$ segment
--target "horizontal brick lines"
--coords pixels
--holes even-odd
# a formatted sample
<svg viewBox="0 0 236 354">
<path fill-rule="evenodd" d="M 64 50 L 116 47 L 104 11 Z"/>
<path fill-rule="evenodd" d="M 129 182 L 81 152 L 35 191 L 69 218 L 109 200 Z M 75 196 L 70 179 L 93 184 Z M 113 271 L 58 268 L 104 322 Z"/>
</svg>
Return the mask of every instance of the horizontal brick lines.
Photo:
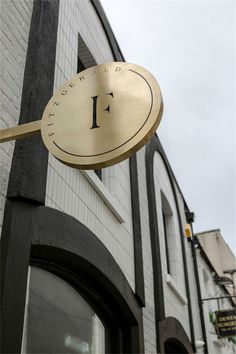
<svg viewBox="0 0 236 354">
<path fill-rule="evenodd" d="M 94 53 L 96 56 L 96 53 L 100 53 L 102 57 L 102 63 L 106 59 L 103 54 L 103 53 L 106 49 L 106 54 L 107 56 L 109 50 L 110 60 L 108 61 L 113 61 L 114 59 L 107 39 L 104 35 L 103 29 L 100 20 L 97 19 L 97 15 L 91 3 L 89 2 L 85 2 L 85 8 L 84 15 L 85 21 L 88 21 L 87 25 L 88 29 L 92 28 L 94 29 L 92 35 L 94 37 L 93 33 L 96 33 L 96 37 L 95 42 L 97 45 L 97 50 L 99 50 Z M 89 18 L 85 15 L 89 13 L 90 13 L 90 17 Z M 91 23 L 92 21 L 92 26 L 90 25 Z"/>
<path fill-rule="evenodd" d="M 18 123 L 18 119 L 19 111 L 15 106 L 11 104 L 11 108 L 9 105 L 10 103 L 9 101 L 4 94 L 2 94 L 2 90 L 0 90 L 1 94 L 2 106 L 1 104 L 0 117 L 1 117 L 0 121 L 0 125 L 1 129 L 7 128 L 13 126 L 14 126 Z"/>
<path fill-rule="evenodd" d="M 6 13 L 5 15 L 5 19 L 1 24 L 1 28 L 8 41 L 14 45 L 16 44 L 24 50 L 24 51 L 27 50 L 27 46 L 28 38 L 26 37 L 22 37 L 21 32 L 24 31 L 25 31 L 24 25 L 23 27 L 21 23 L 14 25 L 14 30 L 13 32 L 12 27 L 9 27 L 7 23 L 11 23 L 12 26 L 12 19 L 8 16 L 10 15 Z"/>
<path fill-rule="evenodd" d="M 112 224 L 113 222 L 108 222 L 108 217 L 114 219 L 115 217 L 111 213 L 106 205 L 99 199 L 97 200 L 104 205 L 100 207 L 96 210 L 89 208 L 88 201 L 84 201 L 83 195 L 81 195 L 81 190 L 87 190 L 87 188 L 92 189 L 87 193 L 96 198 L 96 192 L 93 192 L 92 188 L 86 180 L 81 176 L 84 180 L 87 185 L 82 188 L 78 188 L 78 193 L 76 190 L 66 179 L 66 178 L 59 174 L 57 170 L 50 164 L 49 164 L 48 185 L 48 189 L 47 193 L 48 197 L 52 200 L 59 206 L 60 203 L 57 202 L 58 197 L 57 196 L 57 192 L 61 193 L 63 191 L 63 187 L 57 191 L 58 178 L 62 180 L 68 190 L 65 194 L 69 195 L 70 191 L 73 193 L 76 198 L 80 200 L 80 201 L 84 206 L 86 208 L 91 212 L 98 221 L 101 222 L 100 216 L 103 221 L 106 216 L 106 223 L 103 224 L 104 228 L 110 233 L 113 238 L 115 237 L 107 225 Z M 120 245 L 124 249 L 124 245 L 120 242 L 119 238 L 115 239 Z M 103 207 L 105 210 L 104 215 L 99 214 Z M 62 207 L 65 206 L 65 202 L 61 203 Z M 119 227 L 124 229 L 123 224 Z M 57 177 L 51 175 L 54 173 Z M 54 184 L 54 191 L 52 191 L 53 186 Z M 50 171 L 50 167 L 52 170 L 54 171 Z M 126 252 L 129 253 L 127 250 L 126 248 Z M 90 203 L 93 204 L 95 203 Z"/>
<path fill-rule="evenodd" d="M 18 21 L 16 22 L 24 28 L 25 27 L 26 27 L 30 20 L 31 13 L 30 9 L 32 8 L 32 5 L 28 7 L 27 5 L 26 9 L 24 5 L 25 2 L 21 0 L 22 1 L 15 1 L 13 0 L 9 1 L 3 0 L 4 7 L 5 6 L 6 6 L 4 13 L 4 14 L 8 12 L 10 16 L 11 18 L 11 23 L 13 20 Z M 28 3 L 31 3 L 33 1 L 28 1 Z M 28 15 L 27 12 L 27 7 L 28 9 Z M 7 12 L 6 8 L 8 8 L 8 10 Z M 23 8 L 24 6 L 24 10 Z"/>
<path fill-rule="evenodd" d="M 4 89 L 5 93 L 8 98 L 9 99 L 14 102 L 15 107 L 19 109 L 20 102 L 21 98 L 20 88 L 16 83 L 8 71 L 4 71 L 3 74 L 2 78 L 3 82 L 2 84 L 4 85 L 5 83 Z"/>
<path fill-rule="evenodd" d="M 2 110 L 4 106 L 5 108 L 5 109 L 11 116 L 12 117 L 14 122 L 18 124 L 19 112 L 20 114 L 19 109 L 18 101 L 17 97 L 14 97 L 14 94 L 8 89 L 7 85 L 3 87 L 3 91 L 1 99 L 2 99 Z"/>
</svg>

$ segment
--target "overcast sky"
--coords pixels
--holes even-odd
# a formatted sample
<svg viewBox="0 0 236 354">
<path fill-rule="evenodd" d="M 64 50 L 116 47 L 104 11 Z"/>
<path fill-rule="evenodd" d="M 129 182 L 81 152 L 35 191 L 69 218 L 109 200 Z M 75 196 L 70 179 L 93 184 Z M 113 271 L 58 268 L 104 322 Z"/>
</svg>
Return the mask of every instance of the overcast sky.
<svg viewBox="0 0 236 354">
<path fill-rule="evenodd" d="M 235 1 L 212 1 L 122 0 L 101 0 L 104 8 L 125 58 L 127 62 L 135 63 L 148 69 L 157 79 L 162 91 L 164 103 L 164 114 L 159 128 L 157 132 L 160 138 L 180 187 L 190 210 L 195 212 L 196 218 L 193 231 L 197 232 L 220 228 L 223 237 L 236 254 L 236 172 L 236 139 L 235 120 L 236 116 L 235 93 L 236 74 L 235 69 L 235 30 Z"/>
</svg>

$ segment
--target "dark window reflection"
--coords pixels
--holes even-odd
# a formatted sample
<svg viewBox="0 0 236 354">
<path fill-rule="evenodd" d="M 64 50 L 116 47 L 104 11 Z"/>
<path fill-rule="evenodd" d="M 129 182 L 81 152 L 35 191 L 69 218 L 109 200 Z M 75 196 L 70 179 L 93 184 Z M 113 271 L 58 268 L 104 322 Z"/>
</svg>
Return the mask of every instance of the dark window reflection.
<svg viewBox="0 0 236 354">
<path fill-rule="evenodd" d="M 102 323 L 89 305 L 71 286 L 61 279 L 53 274 L 36 267 L 30 267 L 30 272 L 25 319 L 22 349 L 22 353 L 75 353 L 100 354 L 105 353 L 105 330 Z"/>
</svg>

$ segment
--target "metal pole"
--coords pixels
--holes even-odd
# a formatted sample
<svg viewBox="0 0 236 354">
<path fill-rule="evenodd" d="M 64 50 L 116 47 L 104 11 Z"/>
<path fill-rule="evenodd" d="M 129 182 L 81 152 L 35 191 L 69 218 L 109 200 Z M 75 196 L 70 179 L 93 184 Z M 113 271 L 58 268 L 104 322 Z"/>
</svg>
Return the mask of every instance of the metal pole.
<svg viewBox="0 0 236 354">
<path fill-rule="evenodd" d="M 201 300 L 204 301 L 216 300 L 228 298 L 229 299 L 236 297 L 236 295 L 234 296 L 233 294 L 232 296 L 230 295 L 226 296 L 216 297 L 212 297 L 203 299 Z"/>
</svg>

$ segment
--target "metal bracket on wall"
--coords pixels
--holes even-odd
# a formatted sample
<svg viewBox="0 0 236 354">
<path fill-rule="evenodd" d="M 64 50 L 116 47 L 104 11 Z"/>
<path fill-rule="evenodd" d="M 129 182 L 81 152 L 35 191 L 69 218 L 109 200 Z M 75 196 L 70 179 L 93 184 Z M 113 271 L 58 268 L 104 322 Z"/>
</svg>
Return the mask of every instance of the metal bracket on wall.
<svg viewBox="0 0 236 354">
<path fill-rule="evenodd" d="M 9 142 L 7 141 L 16 140 L 22 138 L 23 138 L 37 134 L 41 131 L 41 120 L 37 120 L 35 121 L 19 125 L 15 127 L 8 128 L 0 130 L 0 143 Z"/>
<path fill-rule="evenodd" d="M 201 300 L 201 301 L 205 301 L 216 300 L 228 298 L 230 299 L 231 298 L 236 298 L 236 295 L 228 295 L 230 296 L 215 297 L 206 298 Z"/>
</svg>

